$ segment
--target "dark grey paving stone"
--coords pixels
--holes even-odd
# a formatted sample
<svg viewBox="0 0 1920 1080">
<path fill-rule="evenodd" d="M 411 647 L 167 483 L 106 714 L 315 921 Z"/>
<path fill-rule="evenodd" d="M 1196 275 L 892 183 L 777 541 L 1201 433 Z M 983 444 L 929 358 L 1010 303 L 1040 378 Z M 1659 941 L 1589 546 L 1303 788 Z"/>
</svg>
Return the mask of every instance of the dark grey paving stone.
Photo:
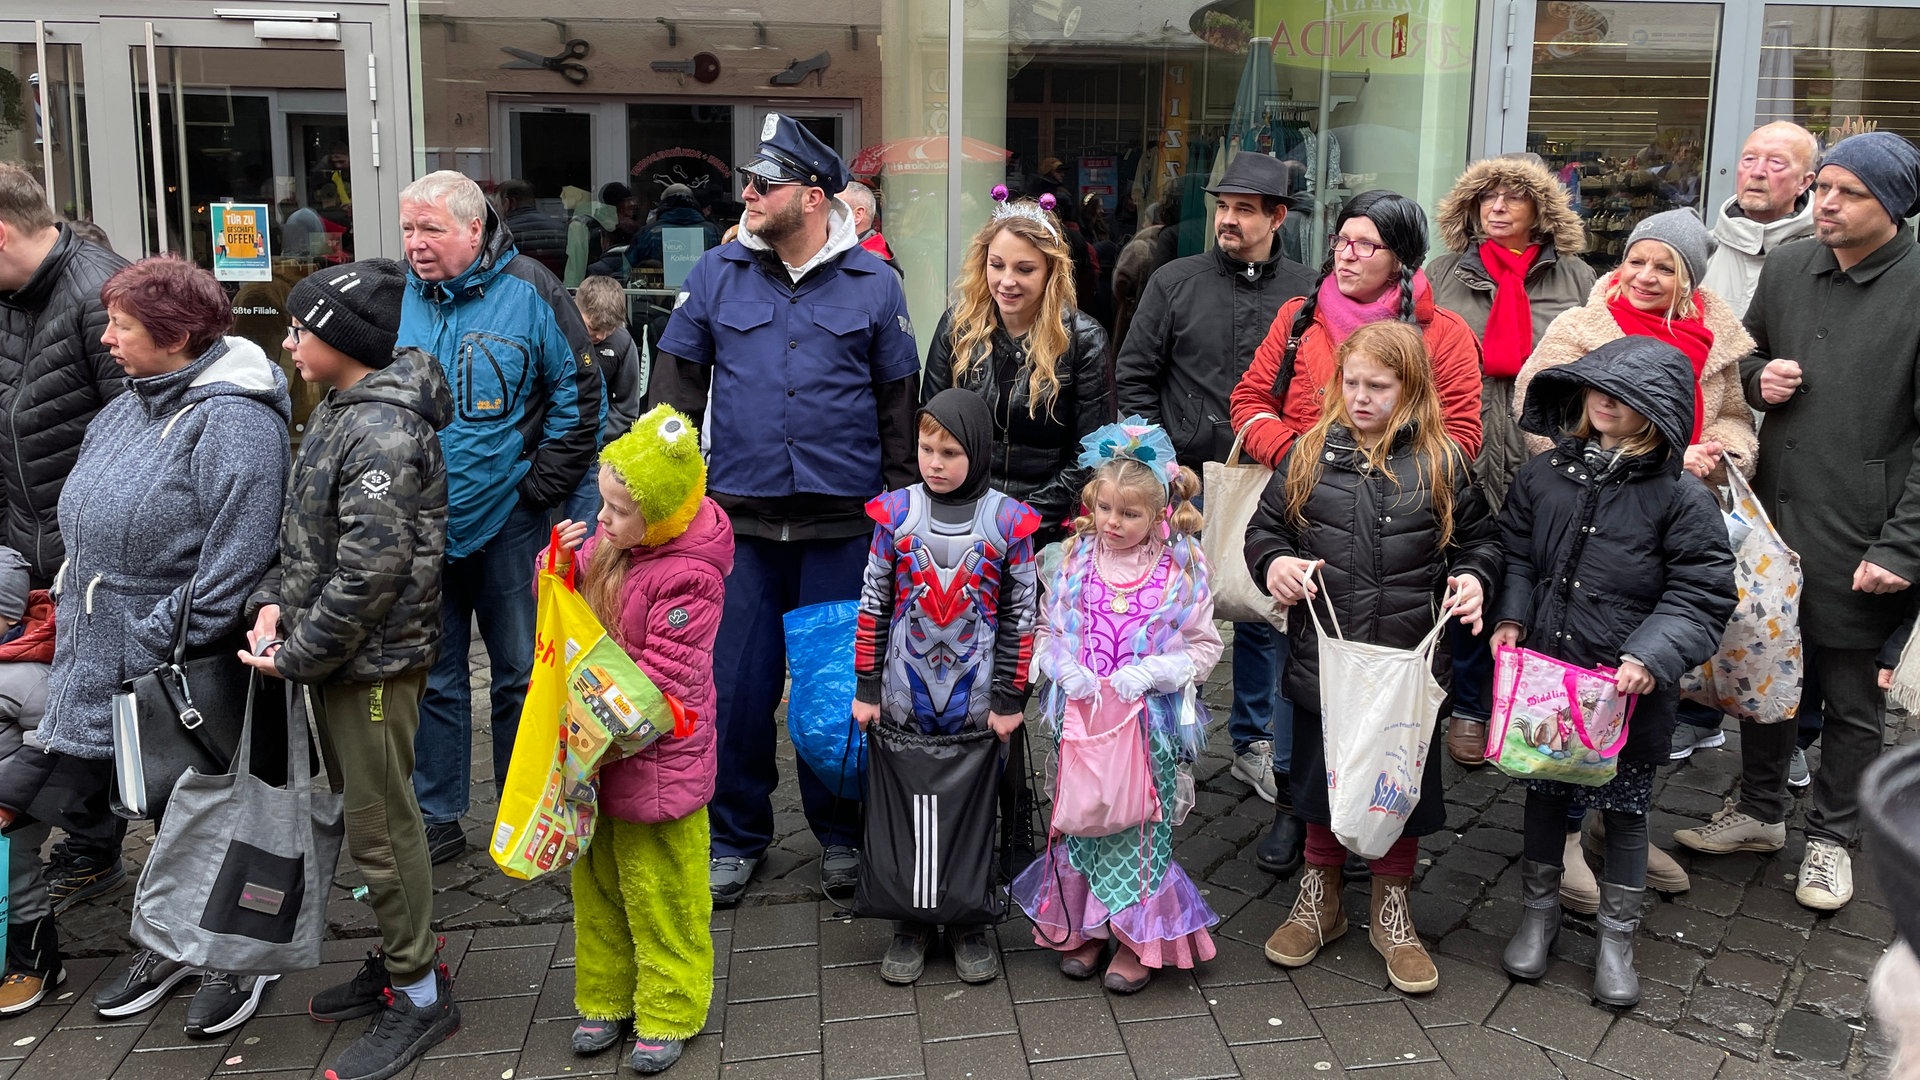
<svg viewBox="0 0 1920 1080">
<path fill-rule="evenodd" d="M 1124 1052 L 1125 1048 L 1110 1009 L 1103 997 L 1018 1004 L 1016 1013 L 1030 1063 Z"/>
<path fill-rule="evenodd" d="M 816 996 L 820 991 L 819 949 L 811 944 L 787 948 L 744 951 L 736 950 L 729 963 L 730 1000 L 737 1003 L 774 999 Z"/>
<path fill-rule="evenodd" d="M 1826 925 L 1836 931 L 1882 943 L 1890 941 L 1894 935 L 1893 917 L 1886 909 L 1869 903 L 1855 903 L 1850 904 L 1828 920 Z"/>
<path fill-rule="evenodd" d="M 1677 904 L 1662 902 L 1654 905 L 1646 914 L 1642 923 L 1642 932 L 1652 938 L 1711 953 L 1717 950 L 1728 929 L 1726 919 L 1708 912 Z"/>
<path fill-rule="evenodd" d="M 1503 972 L 1494 971 L 1469 963 L 1440 963 L 1440 984 L 1434 991 L 1423 995 L 1407 995 L 1395 990 L 1405 1001 L 1416 1020 L 1426 1027 L 1462 1021 L 1483 1025 L 1512 985 L 1512 979 Z"/>
<path fill-rule="evenodd" d="M 1238 941 L 1257 947 L 1263 947 L 1268 938 L 1288 917 L 1292 900 L 1293 887 L 1276 888 L 1272 895 L 1285 894 L 1286 907 L 1271 900 L 1251 900 L 1214 932 L 1216 936 Z"/>
<path fill-rule="evenodd" d="M 1870 977 L 1885 949 L 1884 944 L 1839 933 L 1827 927 L 1821 927 L 1813 932 L 1802 958 L 1805 963 L 1814 968 L 1865 978 Z"/>
<path fill-rule="evenodd" d="M 1764 1040 L 1773 1020 L 1774 1006 L 1763 999 L 1724 987 L 1704 986 L 1695 991 L 1688 1001 L 1687 1014 L 1673 1027 L 1678 1033 L 1750 1057 L 1757 1057 L 1764 1048 Z"/>
<path fill-rule="evenodd" d="M 736 953 L 752 950 L 817 944 L 820 936 L 820 905 L 812 902 L 745 906 L 738 909 L 735 918 L 733 947 Z"/>
<path fill-rule="evenodd" d="M 1079 980 L 1067 978 L 1059 969 L 1060 954 L 1052 950 L 1028 950 L 1003 955 L 1003 978 L 1008 984 L 1012 999 L 1017 1003 L 1097 996 L 1104 993 L 1098 978 Z"/>
<path fill-rule="evenodd" d="M 1673 903 L 1723 918 L 1732 916 L 1737 910 L 1740 902 L 1744 897 L 1744 890 L 1731 883 L 1690 873 L 1690 887 L 1688 891 L 1673 897 Z M 1676 859 L 1686 866 L 1691 860 L 1685 848 L 1673 851 Z"/>
<path fill-rule="evenodd" d="M 922 1039 L 931 1041 L 1017 1033 L 1018 1029 L 1010 994 L 1004 979 L 976 985 L 957 983 L 915 988 L 914 998 Z"/>
<path fill-rule="evenodd" d="M 915 1012 L 915 987 L 891 985 L 880 978 L 877 963 L 858 967 L 829 968 L 820 972 L 821 997 L 820 1006 L 823 1019 L 828 1022 L 909 1014 Z"/>
<path fill-rule="evenodd" d="M 1853 976 L 1823 971 L 1808 971 L 1792 995 L 1796 1006 L 1810 1009 L 1838 1019 L 1857 1020 L 1865 1015 L 1867 1003 L 1868 981 Z"/>
<path fill-rule="evenodd" d="M 711 932 L 712 947 L 714 955 L 714 978 L 725 978 L 729 976 L 731 967 L 733 935 L 731 929 Z M 561 966 L 562 961 L 559 955 L 560 949 L 566 947 L 567 943 L 563 942 L 561 946 L 556 946 L 555 967 Z M 573 960 L 569 956 L 568 963 Z"/>
<path fill-rule="evenodd" d="M 892 939 L 892 924 L 889 920 L 867 919 L 830 919 L 822 920 L 818 928 L 820 964 L 827 967 L 854 964 L 876 964 L 885 953 Z"/>
<path fill-rule="evenodd" d="M 483 1080 L 500 1076 L 508 1070 L 514 1070 L 517 1078 L 520 1074 L 516 1068 L 519 1055 L 510 1051 L 469 1056 L 422 1060 L 412 1071 L 399 1075 L 411 1076 L 413 1080 Z"/>
<path fill-rule="evenodd" d="M 105 1027 L 81 1027 L 56 1030 L 34 1044 L 34 1050 L 13 1075 L 24 1080 L 75 1080 L 80 1077 L 108 1077 L 123 1062 L 142 1033 L 140 1024 Z"/>
<path fill-rule="evenodd" d="M 542 945 L 468 951 L 455 975 L 461 1001 L 485 998 L 538 995 L 551 965 L 553 945 Z"/>
<path fill-rule="evenodd" d="M 119 1070 L 119 1074 L 153 1080 L 203 1080 L 213 1074 L 225 1058 L 233 1056 L 223 1042 L 210 1045 L 203 1043 L 196 1046 L 166 1047 L 136 1049 L 127 1056 Z"/>
<path fill-rule="evenodd" d="M 1309 1007 L 1314 1009 L 1396 1001 L 1396 995 L 1379 986 L 1362 982 L 1319 968 L 1317 962 L 1308 966 L 1292 970 L 1290 974 L 1292 984 Z"/>
<path fill-rule="evenodd" d="M 1493 970 L 1497 971 L 1509 936 L 1496 936 L 1470 929 L 1459 929 L 1447 935 L 1434 947 L 1438 954 L 1466 961 Z"/>
<path fill-rule="evenodd" d="M 1634 944 L 1635 966 L 1643 980 L 1650 979 L 1683 989 L 1692 986 L 1707 962 L 1706 957 L 1696 950 L 1665 942 L 1636 937 Z"/>
<path fill-rule="evenodd" d="M 700 1033 L 718 1036 L 723 1033 L 729 986 L 727 980 L 715 980 L 709 1001 L 707 1017 Z"/>
<path fill-rule="evenodd" d="M 570 934 L 572 929 L 571 924 L 557 923 L 547 923 L 483 929 L 475 931 L 471 936 L 470 949 L 475 951 L 528 946 L 552 946 L 559 942 L 563 932 Z"/>
<path fill-rule="evenodd" d="M 1039 1063 L 1030 1066 L 1030 1076 L 1035 1080 L 1133 1080 L 1136 1075 L 1124 1053 L 1103 1056 Z"/>
<path fill-rule="evenodd" d="M 1013 1078 L 1026 1077 L 1028 1073 L 1023 1046 L 1017 1034 L 968 1038 L 926 1043 L 922 1048 L 926 1080 L 983 1080 L 1002 1077 Z"/>
<path fill-rule="evenodd" d="M 1718 956 L 1708 963 L 1703 972 L 1703 978 L 1711 985 L 1729 988 L 1760 997 L 1770 1002 L 1776 1002 L 1787 975 L 1787 969 L 1778 964 L 1740 953 L 1729 952 Z"/>
<path fill-rule="evenodd" d="M 1705 1077 L 1714 1075 L 1728 1057 L 1724 1052 L 1665 1030 L 1632 1020 L 1624 1019 L 1614 1024 L 1591 1059 L 1592 1063 L 1635 1077 L 1672 1076 Z"/>
<path fill-rule="evenodd" d="M 1559 1080 L 1563 1073 L 1549 1059 L 1542 1048 L 1515 1037 L 1471 1025 L 1459 1025 L 1445 1028 L 1428 1028 L 1426 1035 L 1453 1073 L 1464 1080 Z M 1385 1076 L 1391 1076 L 1399 1070 L 1387 1070 Z"/>
<path fill-rule="evenodd" d="M 1487 1022 L 1488 1026 L 1550 1049 L 1583 1059 L 1590 1057 L 1613 1021 L 1612 1015 L 1575 997 L 1523 983 L 1514 985 Z"/>
<path fill-rule="evenodd" d="M 1813 1065 L 1836 1066 L 1846 1065 L 1854 1033 L 1844 1022 L 1795 1008 L 1781 1019 L 1773 1045 L 1773 1052 L 1776 1056 Z"/>
<path fill-rule="evenodd" d="M 1123 1024 L 1140 1021 L 1207 1015 L 1208 1009 L 1205 998 L 1195 982 L 1190 970 L 1166 969 L 1152 974 L 1146 987 L 1134 994 L 1113 994 L 1108 997 L 1115 1019 Z"/>
<path fill-rule="evenodd" d="M 1749 888 L 1740 908 L 1742 914 L 1802 930 L 1811 929 L 1817 918 L 1816 914 L 1798 904 L 1790 890 L 1784 887 L 1775 888 L 1770 881 L 1766 887 Z"/>
<path fill-rule="evenodd" d="M 1149 1020 L 1123 1025 L 1122 1032 L 1134 1074 L 1142 1080 L 1208 1080 L 1237 1077 L 1239 1073 L 1234 1057 L 1209 1016 Z"/>
<path fill-rule="evenodd" d="M 1209 987 L 1281 981 L 1287 978 L 1286 971 L 1266 958 L 1262 944 L 1248 944 L 1241 941 L 1216 937 L 1217 955 L 1194 970 L 1197 983 L 1203 987 Z"/>
<path fill-rule="evenodd" d="M 923 1071 L 918 1023 L 913 1015 L 841 1022 L 827 1025 L 822 1029 L 822 1069 L 827 1080 L 865 1080 L 869 1078 L 917 1075 Z"/>
<path fill-rule="evenodd" d="M 1244 1077 L 1301 1078 L 1340 1075 L 1342 1068 L 1339 1058 L 1325 1039 L 1314 1039 L 1235 1046 L 1232 1051 Z M 1385 1080 L 1378 1076 L 1373 1080 Z"/>
<path fill-rule="evenodd" d="M 824 1071 L 821 1054 L 812 1053 L 776 1058 L 725 1062 L 719 1066 L 717 1074 L 729 1080 L 821 1080 Z M 675 1071 L 682 1066 L 676 1064 Z M 726 1048 L 722 1047 L 723 1056 Z"/>
<path fill-rule="evenodd" d="M 519 1051 L 532 1020 L 537 999 L 532 997 L 514 997 L 472 1001 L 460 1000 L 461 1026 L 459 1033 L 440 1046 L 447 1052 L 470 1055 L 483 1053 Z"/>
<path fill-rule="evenodd" d="M 575 1005 L 575 968 L 550 969 L 537 1001 L 534 1014 L 535 1020 L 574 1019 L 580 1015 Z"/>
<path fill-rule="evenodd" d="M 1305 1004 L 1292 986 L 1283 984 L 1246 984 L 1205 989 L 1210 1010 L 1221 1034 L 1230 1045 L 1315 1038 L 1321 1034 Z"/>
<path fill-rule="evenodd" d="M 1439 1060 L 1438 1052 L 1402 1002 L 1313 1009 L 1313 1017 L 1325 1038 L 1348 1068 L 1360 1068 Z"/>
<path fill-rule="evenodd" d="M 817 1053 L 821 1046 L 820 1007 L 817 999 L 786 999 L 784 1000 L 729 1004 L 726 1020 L 727 1027 L 723 1058 L 728 1062 L 788 1055 Z"/>
<path fill-rule="evenodd" d="M 515 1068 L 515 1080 L 548 1080 L 561 1077 L 598 1075 L 611 1075 L 621 1071 L 631 1043 L 625 1040 L 596 1055 L 588 1056 L 577 1055 L 571 1050 L 570 1039 L 576 1020 L 569 1019 L 532 1023 Z M 476 1080 L 486 1080 L 486 1074 L 477 1074 Z M 495 1071 L 490 1077 L 499 1077 Z"/>
<path fill-rule="evenodd" d="M 1776 963 L 1791 964 L 1806 950 L 1809 936 L 1801 930 L 1742 915 L 1731 919 L 1722 944 L 1723 949 L 1749 953 Z"/>
</svg>

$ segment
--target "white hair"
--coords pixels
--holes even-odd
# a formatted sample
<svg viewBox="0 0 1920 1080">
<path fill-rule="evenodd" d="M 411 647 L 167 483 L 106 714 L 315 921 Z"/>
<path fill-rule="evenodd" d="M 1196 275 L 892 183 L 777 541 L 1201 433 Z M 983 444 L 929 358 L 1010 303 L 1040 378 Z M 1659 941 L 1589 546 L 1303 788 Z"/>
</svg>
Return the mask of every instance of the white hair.
<svg viewBox="0 0 1920 1080">
<path fill-rule="evenodd" d="M 1904 940 L 1896 940 L 1875 968 L 1871 983 L 1871 1009 L 1873 1016 L 1887 1027 L 1897 1052 L 1891 1074 L 1892 1080 L 1913 1080 L 1920 1075 L 1920 963 Z"/>
<path fill-rule="evenodd" d="M 864 208 L 871 219 L 877 215 L 877 203 L 872 189 L 867 185 L 858 181 L 852 181 L 844 188 L 839 197 L 851 207 L 857 209 Z"/>
<path fill-rule="evenodd" d="M 439 170 L 421 177 L 405 187 L 399 195 L 401 203 L 414 202 L 437 204 L 442 205 L 448 214 L 463 223 L 476 220 L 484 221 L 486 213 L 486 198 L 478 184 L 462 173 L 451 170 Z"/>
</svg>

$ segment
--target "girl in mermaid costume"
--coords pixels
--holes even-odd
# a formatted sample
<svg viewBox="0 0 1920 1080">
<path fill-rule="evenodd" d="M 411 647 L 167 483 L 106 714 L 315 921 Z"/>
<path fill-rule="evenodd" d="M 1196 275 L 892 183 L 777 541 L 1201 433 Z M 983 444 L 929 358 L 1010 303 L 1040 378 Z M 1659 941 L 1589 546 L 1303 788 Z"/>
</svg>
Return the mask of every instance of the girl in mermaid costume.
<svg viewBox="0 0 1920 1080">
<path fill-rule="evenodd" d="M 1033 921 L 1036 942 L 1061 953 L 1061 971 L 1073 979 L 1093 976 L 1109 938 L 1116 946 L 1103 980 L 1108 989 L 1126 994 L 1144 988 L 1154 968 L 1191 968 L 1217 952 L 1209 931 L 1220 920 L 1172 854 L 1172 831 L 1191 798 L 1190 767 L 1205 739 L 1205 718 L 1194 691 L 1219 658 L 1223 644 L 1214 627 L 1207 567 L 1194 536 L 1202 519 L 1190 500 L 1200 486 L 1191 472 L 1178 466 L 1167 433 L 1135 416 L 1092 432 L 1084 441 L 1080 463 L 1096 470 L 1082 497 L 1091 513 L 1078 519 L 1060 564 L 1050 577 L 1034 645 L 1032 674 L 1052 683 L 1043 697 L 1043 717 L 1055 735 L 1091 702 L 1141 703 L 1158 819 L 1100 836 L 1063 835 L 1057 819 L 1044 857 L 1030 865 L 1015 881 L 1012 894 Z"/>
</svg>

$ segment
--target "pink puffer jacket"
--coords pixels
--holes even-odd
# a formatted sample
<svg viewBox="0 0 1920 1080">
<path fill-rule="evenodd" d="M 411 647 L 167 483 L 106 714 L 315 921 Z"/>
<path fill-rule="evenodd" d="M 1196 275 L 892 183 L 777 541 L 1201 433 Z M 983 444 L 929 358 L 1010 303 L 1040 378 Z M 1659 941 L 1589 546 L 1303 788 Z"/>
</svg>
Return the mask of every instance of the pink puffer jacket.
<svg viewBox="0 0 1920 1080">
<path fill-rule="evenodd" d="M 715 727 L 716 697 L 711 654 L 723 610 L 724 580 L 734 564 L 734 540 L 729 518 L 710 498 L 705 500 L 685 534 L 657 548 L 638 548 L 622 591 L 619 633 L 633 659 L 661 690 L 676 697 L 697 715 L 693 733 L 684 739 L 665 734 L 640 753 L 600 769 L 600 812 L 630 822 L 657 823 L 683 818 L 708 803 L 715 790 L 717 764 Z M 583 558 L 600 539 L 598 534 L 581 550 Z"/>
</svg>

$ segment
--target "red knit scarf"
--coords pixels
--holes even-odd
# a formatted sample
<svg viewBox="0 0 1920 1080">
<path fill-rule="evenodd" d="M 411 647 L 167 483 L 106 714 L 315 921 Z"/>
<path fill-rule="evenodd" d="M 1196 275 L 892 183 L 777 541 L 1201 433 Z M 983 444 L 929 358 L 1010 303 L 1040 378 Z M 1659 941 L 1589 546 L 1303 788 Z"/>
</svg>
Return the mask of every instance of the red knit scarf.
<svg viewBox="0 0 1920 1080">
<path fill-rule="evenodd" d="M 1485 375 L 1510 379 L 1518 374 L 1531 353 L 1534 344 L 1529 298 L 1526 292 L 1525 276 L 1539 252 L 1539 245 L 1531 245 L 1521 252 L 1514 252 L 1490 240 L 1482 243 L 1480 250 L 1482 261 L 1494 284 L 1494 296 L 1482 343 Z"/>
<path fill-rule="evenodd" d="M 1707 362 L 1714 340 L 1713 332 L 1705 325 L 1703 311 L 1690 318 L 1673 317 L 1670 321 L 1664 314 L 1643 311 L 1633 306 L 1629 300 L 1622 296 L 1608 300 L 1608 308 L 1616 323 L 1625 334 L 1653 337 L 1681 350 L 1690 361 L 1695 375 L 1694 420 L 1690 444 L 1699 444 L 1704 421 L 1703 402 L 1700 389 L 1700 376 Z M 1704 299 L 1696 292 L 1694 300 L 1697 309 L 1704 305 Z"/>
</svg>

